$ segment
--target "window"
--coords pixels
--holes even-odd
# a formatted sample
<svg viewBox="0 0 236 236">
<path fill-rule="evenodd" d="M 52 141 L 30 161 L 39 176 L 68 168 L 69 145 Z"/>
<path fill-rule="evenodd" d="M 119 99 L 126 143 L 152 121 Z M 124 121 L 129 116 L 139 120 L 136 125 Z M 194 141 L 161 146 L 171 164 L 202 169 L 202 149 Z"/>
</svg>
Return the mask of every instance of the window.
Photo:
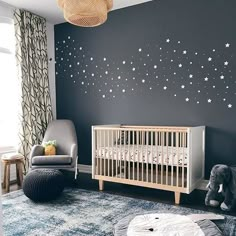
<svg viewBox="0 0 236 236">
<path fill-rule="evenodd" d="M 18 98 L 18 90 L 17 77 L 15 55 L 15 48 L 14 27 L 13 20 L 5 17 L 0 17 L 0 72 L 0 153 L 12 151 L 12 150 L 16 149 L 17 143 L 17 116 L 18 108 L 17 110 Z"/>
</svg>

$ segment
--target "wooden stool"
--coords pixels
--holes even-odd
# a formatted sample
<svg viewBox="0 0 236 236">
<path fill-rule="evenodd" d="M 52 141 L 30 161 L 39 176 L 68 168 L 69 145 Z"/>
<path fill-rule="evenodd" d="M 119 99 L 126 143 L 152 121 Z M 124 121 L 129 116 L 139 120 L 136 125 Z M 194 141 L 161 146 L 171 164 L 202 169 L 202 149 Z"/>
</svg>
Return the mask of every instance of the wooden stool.
<svg viewBox="0 0 236 236">
<path fill-rule="evenodd" d="M 20 154 L 6 154 L 2 156 L 2 161 L 4 168 L 4 177 L 2 185 L 2 187 L 6 189 L 6 192 L 9 192 L 10 188 L 10 168 L 11 164 L 16 164 L 16 170 L 17 182 L 18 186 L 22 187 L 23 177 L 23 173 L 22 166 L 24 157 Z"/>
</svg>

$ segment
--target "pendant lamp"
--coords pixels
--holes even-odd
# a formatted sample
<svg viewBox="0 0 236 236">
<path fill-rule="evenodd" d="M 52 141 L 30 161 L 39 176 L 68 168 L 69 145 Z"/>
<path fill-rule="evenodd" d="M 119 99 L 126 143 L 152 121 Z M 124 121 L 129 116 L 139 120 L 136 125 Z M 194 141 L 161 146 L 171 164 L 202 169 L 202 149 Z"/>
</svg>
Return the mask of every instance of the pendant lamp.
<svg viewBox="0 0 236 236">
<path fill-rule="evenodd" d="M 113 1 L 111 0 L 58 0 L 58 5 L 64 12 L 64 16 L 65 20 L 72 24 L 79 26 L 86 27 L 92 27 L 100 25 L 104 23 L 107 19 L 107 14 L 111 9 L 113 5 Z"/>
</svg>

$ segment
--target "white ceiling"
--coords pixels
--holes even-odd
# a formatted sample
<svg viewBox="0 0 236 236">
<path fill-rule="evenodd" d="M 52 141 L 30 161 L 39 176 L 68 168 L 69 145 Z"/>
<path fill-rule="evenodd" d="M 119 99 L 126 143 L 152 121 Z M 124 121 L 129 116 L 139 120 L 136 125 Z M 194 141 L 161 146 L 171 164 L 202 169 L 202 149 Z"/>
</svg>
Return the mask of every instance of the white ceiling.
<svg viewBox="0 0 236 236">
<path fill-rule="evenodd" d="M 1 1 L 15 7 L 25 9 L 41 16 L 46 18 L 50 23 L 57 24 L 61 23 L 65 21 L 63 17 L 62 11 L 58 8 L 56 0 L 5 0 L 0 0 L 0 4 L 2 2 Z M 113 0 L 113 9 L 111 10 L 114 10 L 134 5 L 139 4 L 150 1 L 153 1 L 151 0 Z"/>
</svg>

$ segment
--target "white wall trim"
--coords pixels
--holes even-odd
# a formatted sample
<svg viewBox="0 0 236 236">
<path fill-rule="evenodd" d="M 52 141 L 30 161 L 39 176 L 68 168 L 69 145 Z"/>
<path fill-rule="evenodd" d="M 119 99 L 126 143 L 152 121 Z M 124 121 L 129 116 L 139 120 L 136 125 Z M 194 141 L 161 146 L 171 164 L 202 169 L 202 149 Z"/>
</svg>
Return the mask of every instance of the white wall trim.
<svg viewBox="0 0 236 236">
<path fill-rule="evenodd" d="M 92 174 L 92 167 L 93 166 L 89 165 L 78 164 L 78 166 L 79 172 L 83 173 Z"/>
<path fill-rule="evenodd" d="M 79 164 L 78 166 L 79 172 L 83 173 L 92 174 L 92 167 L 91 165 L 87 165 Z M 210 180 L 204 180 L 206 179 L 202 180 L 197 188 L 199 190 L 207 191 L 205 190 L 207 190 L 206 187 L 209 181 Z"/>
</svg>

